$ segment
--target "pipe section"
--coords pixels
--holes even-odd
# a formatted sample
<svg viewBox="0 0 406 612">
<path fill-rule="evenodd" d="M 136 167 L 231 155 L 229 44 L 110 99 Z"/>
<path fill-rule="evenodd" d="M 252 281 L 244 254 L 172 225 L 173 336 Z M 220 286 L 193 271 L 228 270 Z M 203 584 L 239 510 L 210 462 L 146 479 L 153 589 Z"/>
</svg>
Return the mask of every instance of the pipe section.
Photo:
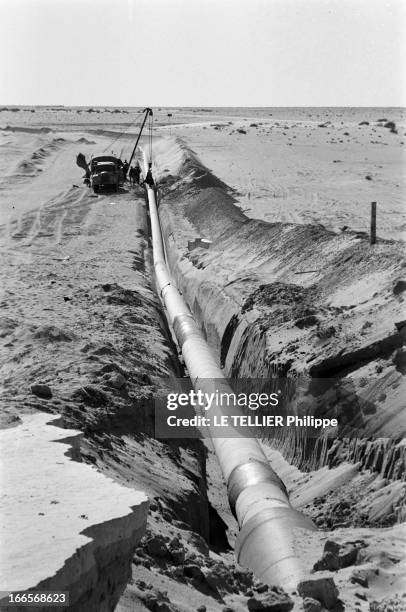
<svg viewBox="0 0 406 612">
<path fill-rule="evenodd" d="M 239 524 L 240 531 L 236 541 L 235 552 L 238 563 L 251 569 L 260 580 L 268 584 L 295 587 L 305 574 L 305 568 L 295 552 L 295 537 L 300 529 L 315 529 L 311 521 L 291 507 L 285 486 L 271 467 L 257 439 L 234 429 L 233 437 L 223 438 L 212 436 L 211 440 L 227 486 L 230 506 Z M 166 264 L 165 252 L 154 191 L 150 186 L 146 186 L 150 213 L 154 267 L 157 287 L 166 309 L 168 318 L 178 342 L 194 388 L 209 393 L 218 392 L 233 393 L 209 348 L 192 314 L 179 292 Z M 225 414 L 222 406 L 218 404 L 211 407 L 210 416 Z M 239 408 L 235 406 L 232 414 L 238 414 Z"/>
</svg>

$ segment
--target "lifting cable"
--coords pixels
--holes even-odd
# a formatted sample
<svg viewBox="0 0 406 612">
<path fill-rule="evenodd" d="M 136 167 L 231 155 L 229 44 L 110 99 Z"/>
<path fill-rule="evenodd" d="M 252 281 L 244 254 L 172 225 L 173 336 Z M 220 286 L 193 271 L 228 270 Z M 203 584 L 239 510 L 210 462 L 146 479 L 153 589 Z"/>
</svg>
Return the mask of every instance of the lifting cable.
<svg viewBox="0 0 406 612">
<path fill-rule="evenodd" d="M 105 152 L 120 138 L 132 127 L 141 122 L 142 116 L 141 114 L 141 116 L 137 116 L 135 120 L 130 124 L 128 125 L 126 129 L 122 132 L 110 143 L 107 146 L 102 152 L 103 153 Z"/>
<path fill-rule="evenodd" d="M 152 164 L 152 150 L 153 132 L 153 115 L 151 112 L 149 115 L 149 164 Z"/>
</svg>

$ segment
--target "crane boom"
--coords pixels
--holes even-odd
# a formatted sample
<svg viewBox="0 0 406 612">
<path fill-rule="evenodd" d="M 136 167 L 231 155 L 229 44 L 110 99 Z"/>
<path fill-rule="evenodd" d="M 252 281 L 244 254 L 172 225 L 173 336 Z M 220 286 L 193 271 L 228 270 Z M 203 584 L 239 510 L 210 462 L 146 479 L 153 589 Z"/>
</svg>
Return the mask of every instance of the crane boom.
<svg viewBox="0 0 406 612">
<path fill-rule="evenodd" d="M 152 109 L 148 107 L 143 110 L 144 113 L 145 111 L 145 116 L 142 124 L 134 147 L 129 161 L 129 167 L 130 167 L 137 148 L 141 135 L 147 119 L 148 117 L 153 115 Z"/>
</svg>

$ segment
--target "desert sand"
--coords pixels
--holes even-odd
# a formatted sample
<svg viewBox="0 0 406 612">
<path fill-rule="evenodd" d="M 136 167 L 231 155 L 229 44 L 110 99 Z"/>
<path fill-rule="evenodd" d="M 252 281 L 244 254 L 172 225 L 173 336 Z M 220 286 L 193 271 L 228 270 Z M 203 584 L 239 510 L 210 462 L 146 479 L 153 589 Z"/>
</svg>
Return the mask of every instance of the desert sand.
<svg viewBox="0 0 406 612">
<path fill-rule="evenodd" d="M 271 463 L 287 486 L 293 505 L 312 518 L 319 531 L 298 545 L 315 575 L 334 579 L 339 592 L 336 610 L 406 610 L 404 523 L 404 388 L 405 362 L 404 289 L 405 174 L 403 170 L 406 125 L 404 109 L 155 109 L 153 169 L 158 184 L 161 220 L 172 272 L 225 372 L 236 377 L 303 376 L 308 402 L 310 380 L 340 379 L 339 393 L 329 384 L 309 397 L 316 409 L 342 415 L 346 442 L 310 441 L 284 436 L 262 441 Z M 82 170 L 75 165 L 76 154 L 95 155 L 107 150 L 129 159 L 136 131 L 131 124 L 140 117 L 134 109 L 35 108 L 0 111 L 1 285 L 1 323 L 2 423 L 8 433 L 23 427 L 23 413 L 47 412 L 62 415 L 62 426 L 83 431 L 80 458 L 120 485 L 144 492 L 151 501 L 146 533 L 132 554 L 131 576 L 116 610 L 247 610 L 266 602 L 276 610 L 312 609 L 298 593 L 262 586 L 245 570 L 235 565 L 232 549 L 237 527 L 227 503 L 225 487 L 211 448 L 197 440 L 155 440 L 154 435 L 154 398 L 164 379 L 183 375 L 182 365 L 154 288 L 146 206 L 141 186 L 95 196 L 83 183 Z M 378 202 L 377 245 L 368 245 L 370 201 Z M 188 241 L 200 237 L 210 241 L 210 249 L 188 249 Z M 92 504 L 91 488 L 83 503 Z"/>
</svg>

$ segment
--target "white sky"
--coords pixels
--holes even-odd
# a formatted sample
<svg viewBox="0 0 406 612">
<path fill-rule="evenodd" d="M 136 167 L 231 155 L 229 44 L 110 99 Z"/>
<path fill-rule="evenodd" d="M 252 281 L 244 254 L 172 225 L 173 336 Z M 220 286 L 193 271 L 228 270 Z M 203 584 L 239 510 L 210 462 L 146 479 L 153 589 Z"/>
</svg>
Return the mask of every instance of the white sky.
<svg viewBox="0 0 406 612">
<path fill-rule="evenodd" d="M 0 0 L 0 104 L 32 104 L 164 106 L 406 106 L 406 0 L 19 0 Z"/>
</svg>

